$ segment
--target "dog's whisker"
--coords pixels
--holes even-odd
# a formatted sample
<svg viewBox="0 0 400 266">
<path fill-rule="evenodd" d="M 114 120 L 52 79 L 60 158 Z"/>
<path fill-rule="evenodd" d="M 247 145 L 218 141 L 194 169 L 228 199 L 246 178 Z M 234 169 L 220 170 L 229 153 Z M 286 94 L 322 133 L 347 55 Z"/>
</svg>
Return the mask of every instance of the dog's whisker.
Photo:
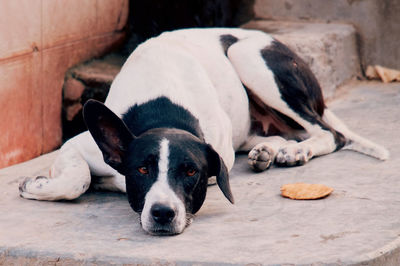
<svg viewBox="0 0 400 266">
<path fill-rule="evenodd" d="M 187 227 L 192 224 L 193 219 L 195 216 L 195 215 L 190 213 L 186 213 L 186 223 L 185 227 Z"/>
<path fill-rule="evenodd" d="M 138 217 L 136 217 L 137 220 L 142 227 L 142 221 L 141 216 L 142 212 L 138 212 L 137 215 L 138 213 Z"/>
</svg>

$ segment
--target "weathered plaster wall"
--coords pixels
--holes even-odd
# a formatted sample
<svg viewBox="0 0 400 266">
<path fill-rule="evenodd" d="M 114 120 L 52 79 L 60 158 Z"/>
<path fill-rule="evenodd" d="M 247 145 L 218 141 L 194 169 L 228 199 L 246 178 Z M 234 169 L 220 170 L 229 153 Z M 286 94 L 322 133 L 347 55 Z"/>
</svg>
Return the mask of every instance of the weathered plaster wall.
<svg viewBox="0 0 400 266">
<path fill-rule="evenodd" d="M 379 64 L 390 67 L 396 68 L 400 68 L 400 0 L 336 0 L 332 1 L 326 0 L 256 0 L 254 8 L 256 18 L 300 20 L 315 20 L 327 22 L 340 21 L 353 24 L 358 31 L 360 39 L 359 44 L 363 67 L 372 64 Z"/>
<path fill-rule="evenodd" d="M 128 15 L 128 0 L 115 0 L 111 1 L 93 0 L 3 0 L 0 3 L 0 168 L 29 159 L 58 147 L 61 143 L 61 97 L 65 73 L 67 69 L 78 63 L 103 54 L 122 41 L 124 36 L 123 29 L 126 23 Z"/>
</svg>

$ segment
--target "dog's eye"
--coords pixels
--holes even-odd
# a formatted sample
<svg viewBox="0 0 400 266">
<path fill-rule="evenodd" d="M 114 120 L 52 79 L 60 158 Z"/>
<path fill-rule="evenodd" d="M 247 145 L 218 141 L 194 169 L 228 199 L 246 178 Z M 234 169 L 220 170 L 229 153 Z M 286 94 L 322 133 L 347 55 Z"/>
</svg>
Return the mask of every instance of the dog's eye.
<svg viewBox="0 0 400 266">
<path fill-rule="evenodd" d="M 195 175 L 197 172 L 194 168 L 189 168 L 191 169 L 186 170 L 186 175 L 190 177 Z"/>
<path fill-rule="evenodd" d="M 142 175 L 147 175 L 149 172 L 148 168 L 144 166 L 138 168 L 139 173 L 144 174 Z"/>
</svg>

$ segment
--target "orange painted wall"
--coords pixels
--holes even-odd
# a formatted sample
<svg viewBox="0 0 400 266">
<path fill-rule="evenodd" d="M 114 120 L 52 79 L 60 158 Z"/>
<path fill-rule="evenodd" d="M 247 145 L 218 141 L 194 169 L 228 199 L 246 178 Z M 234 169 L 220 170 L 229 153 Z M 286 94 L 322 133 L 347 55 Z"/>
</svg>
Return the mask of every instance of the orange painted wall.
<svg viewBox="0 0 400 266">
<path fill-rule="evenodd" d="M 61 111 L 62 89 L 66 70 L 77 63 L 100 56 L 123 41 L 124 36 L 123 29 L 127 21 L 128 13 L 128 0 L 1 0 L 0 5 L 0 168 L 30 159 L 59 147 L 61 143 Z"/>
</svg>

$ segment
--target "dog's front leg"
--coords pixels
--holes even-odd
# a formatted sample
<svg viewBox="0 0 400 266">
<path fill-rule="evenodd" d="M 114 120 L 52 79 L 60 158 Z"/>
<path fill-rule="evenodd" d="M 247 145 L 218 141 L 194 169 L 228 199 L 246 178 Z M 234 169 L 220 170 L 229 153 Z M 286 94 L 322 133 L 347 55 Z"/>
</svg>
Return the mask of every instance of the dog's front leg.
<svg viewBox="0 0 400 266">
<path fill-rule="evenodd" d="M 58 156 L 50 169 L 48 177 L 43 176 L 31 177 L 27 177 L 22 180 L 19 185 L 20 196 L 24 198 L 30 199 L 54 201 L 57 200 L 71 200 L 77 198 L 89 188 L 91 178 L 89 166 L 80 153 L 70 142 L 63 145 Z"/>
</svg>

